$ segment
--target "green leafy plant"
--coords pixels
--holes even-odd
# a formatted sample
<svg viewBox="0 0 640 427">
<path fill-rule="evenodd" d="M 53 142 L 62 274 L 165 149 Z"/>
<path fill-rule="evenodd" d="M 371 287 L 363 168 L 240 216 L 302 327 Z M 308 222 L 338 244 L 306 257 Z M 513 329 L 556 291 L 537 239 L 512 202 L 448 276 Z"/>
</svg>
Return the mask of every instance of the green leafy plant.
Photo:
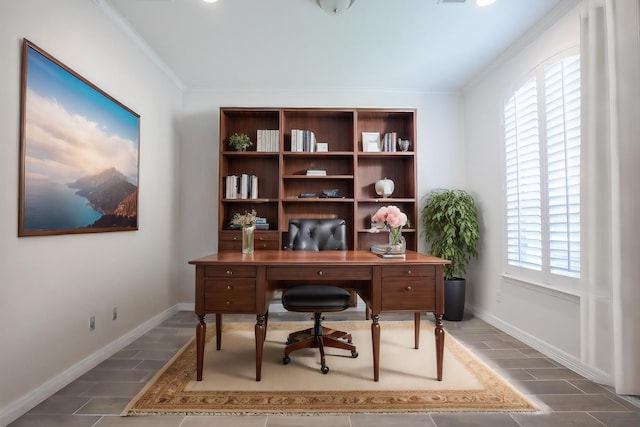
<svg viewBox="0 0 640 427">
<path fill-rule="evenodd" d="M 477 259 L 477 247 L 479 236 L 479 227 L 476 204 L 474 200 L 470 194 L 462 190 L 441 189 L 431 192 L 428 196 L 425 205 L 421 212 L 421 220 L 426 241 L 431 246 L 430 251 L 431 255 L 451 261 L 451 264 L 444 267 L 444 277 L 446 281 L 456 278 L 464 278 L 469 263 L 472 257 Z"/>
<path fill-rule="evenodd" d="M 253 145 L 253 143 L 250 139 L 247 134 L 241 134 L 235 133 L 229 137 L 229 145 L 233 147 L 236 151 L 245 151 L 249 147 Z"/>
</svg>

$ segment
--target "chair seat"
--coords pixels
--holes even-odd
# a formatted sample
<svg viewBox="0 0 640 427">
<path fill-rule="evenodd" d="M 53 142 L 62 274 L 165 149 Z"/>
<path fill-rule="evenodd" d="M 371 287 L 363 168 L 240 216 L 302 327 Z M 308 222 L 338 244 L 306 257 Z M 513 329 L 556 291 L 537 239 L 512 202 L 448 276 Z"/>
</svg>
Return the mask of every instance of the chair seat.
<svg viewBox="0 0 640 427">
<path fill-rule="evenodd" d="M 303 285 L 287 289 L 282 296 L 282 303 L 285 309 L 289 311 L 302 311 L 306 312 L 313 311 L 341 311 L 349 308 L 351 295 L 349 291 L 338 287 L 321 285 Z"/>
</svg>

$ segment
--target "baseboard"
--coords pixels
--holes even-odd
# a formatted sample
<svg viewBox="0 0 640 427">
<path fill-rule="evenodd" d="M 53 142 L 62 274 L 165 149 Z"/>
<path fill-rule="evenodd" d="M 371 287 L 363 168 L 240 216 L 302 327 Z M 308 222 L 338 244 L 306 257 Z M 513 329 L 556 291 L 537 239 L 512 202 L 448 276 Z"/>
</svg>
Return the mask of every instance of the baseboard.
<svg viewBox="0 0 640 427">
<path fill-rule="evenodd" d="M 178 311 L 195 311 L 195 305 L 192 301 L 191 303 L 177 303 Z"/>
<path fill-rule="evenodd" d="M 546 356 L 573 371 L 599 384 L 608 385 L 612 383 L 610 376 L 606 373 L 586 365 L 580 360 L 569 354 L 554 347 L 534 336 L 500 319 L 485 311 L 476 309 L 478 307 L 467 307 L 473 312 L 474 316 L 497 328 L 537 350 Z"/>
<path fill-rule="evenodd" d="M 27 394 L 0 409 L 0 426 L 7 425 L 39 404 L 105 360 L 172 316 L 180 310 L 180 305 L 178 304 L 151 318 L 130 331 L 69 368 L 65 371 L 57 375 Z"/>
</svg>

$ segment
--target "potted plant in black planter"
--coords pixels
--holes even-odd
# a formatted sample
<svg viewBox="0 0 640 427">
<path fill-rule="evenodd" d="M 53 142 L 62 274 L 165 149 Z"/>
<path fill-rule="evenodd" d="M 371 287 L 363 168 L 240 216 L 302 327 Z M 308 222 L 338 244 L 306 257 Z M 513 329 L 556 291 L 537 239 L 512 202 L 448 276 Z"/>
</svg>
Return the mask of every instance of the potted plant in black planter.
<svg viewBox="0 0 640 427">
<path fill-rule="evenodd" d="M 466 286 L 466 271 L 470 260 L 477 257 L 477 246 L 479 235 L 479 226 L 475 202 L 472 196 L 463 190 L 441 189 L 431 192 L 427 197 L 426 203 L 421 212 L 421 221 L 426 241 L 430 246 L 429 254 L 448 260 L 452 263 L 444 266 L 445 294 L 445 308 L 444 319 L 458 321 L 462 320 L 464 309 Z"/>
</svg>

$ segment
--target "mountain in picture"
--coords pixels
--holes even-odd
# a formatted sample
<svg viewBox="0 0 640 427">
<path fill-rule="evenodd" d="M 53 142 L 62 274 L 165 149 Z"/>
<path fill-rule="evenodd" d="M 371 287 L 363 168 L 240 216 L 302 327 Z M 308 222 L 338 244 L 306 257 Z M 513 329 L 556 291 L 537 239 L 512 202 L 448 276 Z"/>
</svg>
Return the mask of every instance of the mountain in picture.
<svg viewBox="0 0 640 427">
<path fill-rule="evenodd" d="M 87 199 L 92 209 L 102 213 L 102 217 L 89 226 L 92 227 L 125 227 L 136 226 L 137 220 L 137 187 L 129 182 L 126 177 L 114 168 L 110 168 L 98 174 L 79 178 L 68 186 L 77 190 L 76 194 Z"/>
</svg>

